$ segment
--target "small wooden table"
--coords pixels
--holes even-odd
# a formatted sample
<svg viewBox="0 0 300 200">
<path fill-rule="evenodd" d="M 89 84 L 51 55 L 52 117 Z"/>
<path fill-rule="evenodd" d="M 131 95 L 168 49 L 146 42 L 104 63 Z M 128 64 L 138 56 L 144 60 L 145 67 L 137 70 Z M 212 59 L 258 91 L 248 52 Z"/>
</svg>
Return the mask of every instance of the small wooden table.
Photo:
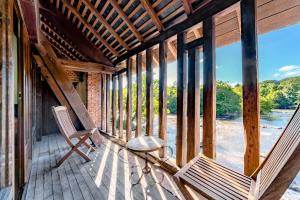
<svg viewBox="0 0 300 200">
<path fill-rule="evenodd" d="M 138 152 L 145 153 L 145 166 L 142 170 L 144 174 L 147 174 L 151 172 L 151 169 L 148 164 L 148 158 L 147 156 L 149 152 L 152 152 L 160 149 L 164 147 L 165 147 L 165 142 L 161 139 L 156 137 L 150 136 L 141 136 L 143 137 L 134 138 L 128 141 L 128 142 L 126 145 L 127 148 L 133 151 Z"/>
</svg>

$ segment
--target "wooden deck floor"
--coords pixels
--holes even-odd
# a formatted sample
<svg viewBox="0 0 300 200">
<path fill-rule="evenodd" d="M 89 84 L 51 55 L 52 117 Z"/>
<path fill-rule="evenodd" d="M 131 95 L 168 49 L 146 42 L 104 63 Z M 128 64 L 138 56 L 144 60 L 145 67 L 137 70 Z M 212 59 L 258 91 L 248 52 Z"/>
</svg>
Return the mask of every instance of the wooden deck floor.
<svg viewBox="0 0 300 200">
<path fill-rule="evenodd" d="M 141 166 L 144 166 L 144 160 L 133 154 L 125 150 L 118 155 L 119 146 L 104 138 L 103 145 L 97 149 L 97 151 L 90 154 L 92 161 L 88 162 L 84 162 L 78 155 L 73 153 L 71 157 L 66 160 L 59 168 L 55 167 L 57 161 L 70 149 L 65 142 L 62 136 L 56 135 L 42 137 L 42 141 L 34 144 L 34 151 L 31 174 L 26 193 L 25 199 L 29 200 L 38 199 L 53 199 L 57 200 L 62 199 L 96 199 L 100 200 L 109 199 L 137 199 L 141 200 L 146 199 L 182 199 L 181 193 L 179 192 L 170 175 L 157 167 L 153 167 L 151 174 L 157 182 L 161 180 L 161 171 L 165 175 L 161 185 L 155 183 L 149 175 L 141 179 L 141 183 L 131 188 L 131 184 L 137 180 L 136 172 L 141 176 Z M 131 180 L 129 179 L 131 173 L 134 173 Z M 124 163 L 122 158 L 130 163 Z"/>
</svg>

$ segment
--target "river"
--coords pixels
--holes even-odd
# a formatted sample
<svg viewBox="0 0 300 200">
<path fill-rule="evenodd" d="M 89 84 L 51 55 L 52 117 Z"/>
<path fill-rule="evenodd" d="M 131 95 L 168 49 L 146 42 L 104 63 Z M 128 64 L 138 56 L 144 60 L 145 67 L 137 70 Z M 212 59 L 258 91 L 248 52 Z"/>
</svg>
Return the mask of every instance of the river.
<svg viewBox="0 0 300 200">
<path fill-rule="evenodd" d="M 217 141 L 217 149 L 216 158 L 217 162 L 221 163 L 226 166 L 239 172 L 243 172 L 243 161 L 244 139 L 243 129 L 242 122 L 242 117 L 235 119 L 231 120 L 225 119 L 218 119 L 216 124 L 217 136 L 216 143 Z M 292 110 L 274 110 L 269 116 L 261 118 L 261 148 L 260 146 L 262 160 L 270 150 L 282 132 L 284 128 L 292 116 L 294 111 Z M 168 145 L 171 146 L 174 151 L 173 157 L 175 157 L 176 145 L 176 115 L 168 115 L 168 121 L 167 119 L 168 129 Z M 300 199 L 300 173 L 294 180 L 289 189 L 285 194 L 282 199 L 291 200 Z M 154 133 L 158 133 L 158 118 L 156 117 L 154 121 Z M 200 138 L 202 138 L 202 127 L 200 127 L 200 134 Z"/>
</svg>

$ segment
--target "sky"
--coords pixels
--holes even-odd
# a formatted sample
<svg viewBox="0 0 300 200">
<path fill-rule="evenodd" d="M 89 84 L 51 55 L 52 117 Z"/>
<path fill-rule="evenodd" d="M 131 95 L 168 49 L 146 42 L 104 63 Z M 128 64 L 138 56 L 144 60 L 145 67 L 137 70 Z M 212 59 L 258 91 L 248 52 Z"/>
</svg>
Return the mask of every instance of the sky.
<svg viewBox="0 0 300 200">
<path fill-rule="evenodd" d="M 259 71 L 259 81 L 270 80 L 278 80 L 289 77 L 300 76 L 300 23 L 264 34 L 258 35 L 258 49 Z M 216 64 L 217 68 L 216 75 L 218 80 L 226 81 L 233 85 L 242 82 L 242 66 L 241 45 L 240 41 L 235 43 L 222 47 L 216 49 Z M 168 85 L 172 85 L 176 81 L 177 77 L 176 60 L 175 62 L 169 63 L 167 71 L 168 74 L 167 79 Z M 154 79 L 158 78 L 158 67 L 154 71 Z M 203 60 L 200 55 L 200 62 L 203 62 Z M 203 80 L 202 76 L 199 77 Z"/>
</svg>

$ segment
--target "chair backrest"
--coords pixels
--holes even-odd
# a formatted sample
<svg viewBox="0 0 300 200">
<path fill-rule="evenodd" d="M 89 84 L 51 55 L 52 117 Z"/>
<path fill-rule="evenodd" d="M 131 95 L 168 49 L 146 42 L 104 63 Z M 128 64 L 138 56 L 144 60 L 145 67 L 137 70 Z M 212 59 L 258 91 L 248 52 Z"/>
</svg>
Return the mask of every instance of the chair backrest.
<svg viewBox="0 0 300 200">
<path fill-rule="evenodd" d="M 54 107 L 53 105 L 52 110 L 53 114 L 58 126 L 61 133 L 68 141 L 70 137 L 70 136 L 76 132 L 76 130 L 72 122 L 66 107 L 64 106 L 60 106 Z"/>
<path fill-rule="evenodd" d="M 282 134 L 272 149 L 264 162 L 258 174 L 258 178 L 257 195 L 258 199 L 279 199 L 284 192 L 297 174 L 300 168 L 300 129 L 300 105 L 299 105 L 290 121 L 286 127 Z M 296 164 L 297 166 L 293 166 Z"/>
</svg>

